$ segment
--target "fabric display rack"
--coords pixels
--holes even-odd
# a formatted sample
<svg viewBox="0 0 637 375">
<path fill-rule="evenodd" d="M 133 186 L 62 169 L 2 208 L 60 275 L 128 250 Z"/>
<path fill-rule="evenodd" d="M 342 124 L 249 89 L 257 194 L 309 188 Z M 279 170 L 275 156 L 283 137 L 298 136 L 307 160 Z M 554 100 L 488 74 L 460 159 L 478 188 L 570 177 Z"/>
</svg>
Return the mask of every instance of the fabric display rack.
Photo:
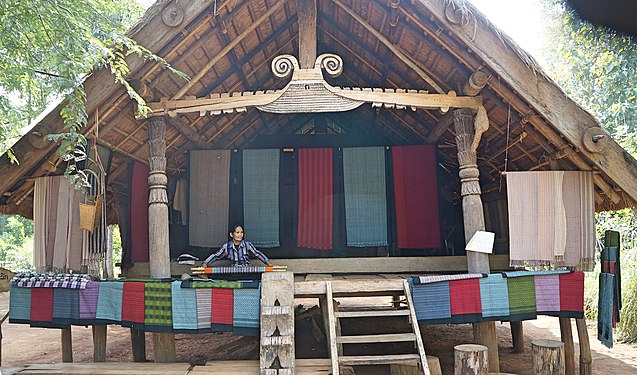
<svg viewBox="0 0 637 375">
<path fill-rule="evenodd" d="M 59 280 L 59 275 L 54 275 L 53 280 L 45 281 L 43 275 L 20 275 L 11 282 L 9 323 L 29 324 L 34 327 L 57 328 L 67 328 L 71 325 L 92 325 L 115 324 L 151 332 L 195 333 L 218 332 L 232 332 L 238 335 L 258 335 L 260 312 L 260 280 L 236 281 L 193 279 L 182 281 L 174 281 L 159 279 L 139 279 L 120 281 Z"/>
<path fill-rule="evenodd" d="M 546 315 L 567 318 L 583 318 L 583 308 L 584 276 L 583 272 L 559 271 L 516 271 L 488 274 L 469 274 L 438 276 L 412 277 L 408 280 L 411 288 L 417 319 L 420 324 L 471 323 L 489 321 L 516 321 L 534 319 L 539 315 Z"/>
</svg>

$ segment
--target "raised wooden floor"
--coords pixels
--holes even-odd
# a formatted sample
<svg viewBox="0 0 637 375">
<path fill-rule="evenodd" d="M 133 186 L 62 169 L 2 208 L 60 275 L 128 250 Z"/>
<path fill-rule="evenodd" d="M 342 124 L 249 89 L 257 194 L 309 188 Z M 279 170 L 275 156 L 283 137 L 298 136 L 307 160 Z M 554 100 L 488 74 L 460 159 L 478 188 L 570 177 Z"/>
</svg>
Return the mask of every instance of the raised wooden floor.
<svg viewBox="0 0 637 375">
<path fill-rule="evenodd" d="M 48 374 L 89 375 L 209 375 L 229 374 L 236 375 L 259 375 L 259 360 L 238 360 L 236 361 L 212 361 L 203 366 L 192 366 L 187 363 L 126 363 L 116 362 L 94 363 L 35 364 L 29 365 L 10 373 L 20 375 L 43 375 Z M 298 359 L 296 362 L 295 375 L 326 375 L 331 373 L 331 363 L 329 359 Z M 0 373 L 5 374 L 5 369 Z"/>
</svg>

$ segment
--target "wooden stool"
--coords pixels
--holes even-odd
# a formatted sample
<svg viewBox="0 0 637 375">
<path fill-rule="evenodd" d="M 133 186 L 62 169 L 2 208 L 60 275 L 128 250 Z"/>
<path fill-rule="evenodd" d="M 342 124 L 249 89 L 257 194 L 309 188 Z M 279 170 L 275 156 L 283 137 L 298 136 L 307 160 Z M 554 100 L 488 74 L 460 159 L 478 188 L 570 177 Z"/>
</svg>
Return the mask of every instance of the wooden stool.
<svg viewBox="0 0 637 375">
<path fill-rule="evenodd" d="M 565 361 L 564 342 L 553 340 L 534 340 L 532 343 L 532 352 L 533 374 L 538 375 L 565 375 Z"/>
<path fill-rule="evenodd" d="M 474 344 L 464 344 L 462 345 L 458 345 L 454 347 L 454 375 L 466 375 L 470 374 L 477 375 L 488 375 L 488 351 L 486 346 Z"/>
</svg>

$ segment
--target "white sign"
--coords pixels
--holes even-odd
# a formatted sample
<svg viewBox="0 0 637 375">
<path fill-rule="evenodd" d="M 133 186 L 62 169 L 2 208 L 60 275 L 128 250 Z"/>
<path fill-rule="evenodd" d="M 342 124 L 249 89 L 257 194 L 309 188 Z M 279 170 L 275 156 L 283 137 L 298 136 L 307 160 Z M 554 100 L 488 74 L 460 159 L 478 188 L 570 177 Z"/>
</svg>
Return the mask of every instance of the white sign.
<svg viewBox="0 0 637 375">
<path fill-rule="evenodd" d="M 483 253 L 491 254 L 493 250 L 493 246 L 495 237 L 495 233 L 491 232 L 481 231 L 477 231 L 466 246 L 466 250 L 471 251 Z"/>
</svg>

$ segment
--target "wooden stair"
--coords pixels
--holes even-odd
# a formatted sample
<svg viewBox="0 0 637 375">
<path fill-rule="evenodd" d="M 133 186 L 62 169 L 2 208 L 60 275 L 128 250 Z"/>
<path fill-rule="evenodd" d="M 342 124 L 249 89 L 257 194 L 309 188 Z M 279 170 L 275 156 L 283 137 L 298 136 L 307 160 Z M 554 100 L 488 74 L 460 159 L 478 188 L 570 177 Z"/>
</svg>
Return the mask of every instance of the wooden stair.
<svg viewBox="0 0 637 375">
<path fill-rule="evenodd" d="M 347 288 L 337 285 L 337 298 L 342 301 L 350 297 L 358 297 L 370 291 L 370 295 L 392 297 L 403 296 L 406 307 L 402 307 L 397 301 L 392 308 L 380 308 L 376 306 L 358 306 L 354 309 L 340 311 L 333 292 L 333 281 L 324 281 L 325 296 L 321 303 L 324 313 L 332 370 L 332 375 L 339 375 L 342 366 L 370 365 L 399 364 L 411 364 L 418 365 L 424 375 L 430 375 L 424 348 L 416 318 L 410 291 L 406 280 L 399 283 L 378 283 L 376 288 L 368 281 L 361 281 L 349 280 Z M 406 317 L 409 321 L 412 332 L 354 335 L 341 335 L 341 319 L 356 318 L 371 318 L 371 317 L 380 319 L 387 318 Z M 343 355 L 343 344 L 393 343 L 394 342 L 413 342 L 417 353 L 395 354 Z"/>
</svg>

